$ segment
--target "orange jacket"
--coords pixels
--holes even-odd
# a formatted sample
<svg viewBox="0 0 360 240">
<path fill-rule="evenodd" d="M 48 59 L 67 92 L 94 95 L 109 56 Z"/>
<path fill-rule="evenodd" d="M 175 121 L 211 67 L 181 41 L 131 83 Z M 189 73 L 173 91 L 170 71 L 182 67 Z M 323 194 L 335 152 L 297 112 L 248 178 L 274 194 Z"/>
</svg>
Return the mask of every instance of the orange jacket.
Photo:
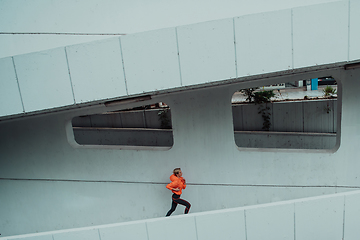
<svg viewBox="0 0 360 240">
<path fill-rule="evenodd" d="M 170 176 L 170 180 L 173 181 L 167 185 L 166 188 L 167 188 L 177 195 L 181 195 L 182 193 L 182 189 L 185 189 L 186 187 L 185 179 L 182 177 L 176 177 L 174 174 Z M 173 189 L 175 188 L 179 188 L 179 191 L 174 191 Z"/>
</svg>

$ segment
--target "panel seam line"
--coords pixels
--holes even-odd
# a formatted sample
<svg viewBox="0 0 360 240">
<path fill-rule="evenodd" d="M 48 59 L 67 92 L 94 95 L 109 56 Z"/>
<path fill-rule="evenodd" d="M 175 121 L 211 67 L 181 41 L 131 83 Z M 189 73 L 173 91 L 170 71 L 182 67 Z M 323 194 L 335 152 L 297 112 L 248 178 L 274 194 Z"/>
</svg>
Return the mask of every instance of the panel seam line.
<svg viewBox="0 0 360 240">
<path fill-rule="evenodd" d="M 23 113 L 25 113 L 25 109 L 24 105 L 23 98 L 21 91 L 20 85 L 17 72 L 15 62 L 14 57 L 12 57 L 13 66 L 14 68 L 15 76 L 17 83 L 18 89 L 20 96 L 21 103 L 22 105 Z"/>
<path fill-rule="evenodd" d="M 293 204 L 294 210 L 294 240 L 296 240 L 296 207 L 295 203 Z"/>
<path fill-rule="evenodd" d="M 244 210 L 244 220 L 245 234 L 245 239 L 247 240 L 248 239 L 247 232 L 247 223 L 246 214 L 246 210 Z"/>
<path fill-rule="evenodd" d="M 179 69 L 180 85 L 183 86 L 182 76 L 181 65 L 180 57 L 179 44 L 178 35 L 177 26 L 175 29 L 176 44 L 177 46 L 177 53 L 178 59 Z"/>
<path fill-rule="evenodd" d="M 122 64 L 124 78 L 126 93 L 128 96 L 129 94 L 128 89 L 128 85 L 126 77 L 125 68 L 124 58 L 123 53 L 121 39 L 120 37 L 118 38 L 119 40 L 120 51 Z"/>
<path fill-rule="evenodd" d="M 75 95 L 74 86 L 72 80 L 70 69 L 69 61 L 68 60 L 68 56 L 67 49 L 65 46 L 64 48 L 66 59 L 67 65 L 69 77 L 70 82 L 71 86 L 72 93 L 74 102 L 74 104 L 76 104 L 76 100 Z"/>
<path fill-rule="evenodd" d="M 294 28 L 293 19 L 293 9 L 291 9 L 291 40 L 292 56 L 292 69 L 294 69 L 294 33 L 293 26 Z"/>
<path fill-rule="evenodd" d="M 342 240 L 344 240 L 345 234 L 345 217 L 346 211 L 345 213 L 346 203 L 346 196 L 344 196 L 344 200 L 343 211 L 343 227 L 342 231 L 343 229 L 342 234 Z"/>
<path fill-rule="evenodd" d="M 146 221 L 145 224 L 147 238 L 149 240 L 149 235 L 148 228 L 148 224 Z"/>
<path fill-rule="evenodd" d="M 98 227 L 98 230 L 99 240 L 101 240 L 101 238 L 100 229 Z"/>
<path fill-rule="evenodd" d="M 196 239 L 199 240 L 198 234 L 197 223 L 197 219 L 198 218 L 194 217 L 195 229 Z"/>
<path fill-rule="evenodd" d="M 350 10 L 351 1 L 349 0 L 348 3 L 348 40 L 347 55 L 347 60 L 350 61 L 350 24 L 351 16 L 350 18 L 351 8 Z"/>
<path fill-rule="evenodd" d="M 234 47 L 235 63 L 235 70 L 236 78 L 238 78 L 238 71 L 237 56 L 236 41 L 236 37 L 235 22 L 235 16 L 233 19 L 233 27 L 234 43 Z"/>
</svg>

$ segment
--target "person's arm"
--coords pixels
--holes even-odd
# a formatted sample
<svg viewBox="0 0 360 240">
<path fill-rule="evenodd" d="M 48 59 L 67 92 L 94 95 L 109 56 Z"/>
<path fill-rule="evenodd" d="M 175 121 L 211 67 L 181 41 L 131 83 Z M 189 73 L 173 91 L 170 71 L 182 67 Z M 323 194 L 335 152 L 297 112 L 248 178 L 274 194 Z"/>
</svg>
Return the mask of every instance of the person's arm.
<svg viewBox="0 0 360 240">
<path fill-rule="evenodd" d="M 178 185 L 174 182 L 169 183 L 166 187 L 167 188 L 170 190 L 176 191 L 180 191 L 180 189 L 176 186 Z"/>
<path fill-rule="evenodd" d="M 186 181 L 183 177 L 182 179 L 183 183 L 183 189 L 186 189 Z"/>
</svg>

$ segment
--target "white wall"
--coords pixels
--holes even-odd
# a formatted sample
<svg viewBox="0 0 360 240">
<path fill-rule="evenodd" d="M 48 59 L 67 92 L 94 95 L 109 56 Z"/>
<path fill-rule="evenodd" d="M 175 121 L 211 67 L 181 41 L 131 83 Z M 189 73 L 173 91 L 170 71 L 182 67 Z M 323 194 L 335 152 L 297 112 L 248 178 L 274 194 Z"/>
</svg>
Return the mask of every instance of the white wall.
<svg viewBox="0 0 360 240">
<path fill-rule="evenodd" d="M 336 152 L 312 150 L 240 149 L 235 146 L 232 119 L 231 98 L 234 91 L 247 87 L 252 83 L 238 84 L 168 95 L 153 100 L 166 102 L 172 110 L 174 145 L 170 150 L 164 151 L 142 150 L 122 150 L 115 148 L 92 148 L 77 146 L 71 140 L 71 127 L 70 120 L 75 116 L 104 111 L 104 108 L 94 108 L 0 122 L 0 188 L 1 214 L 0 223 L 2 236 L 104 224 L 159 217 L 164 216 L 171 204 L 171 193 L 165 188 L 173 168 L 181 167 L 189 184 L 182 196 L 193 204 L 190 212 L 198 212 L 306 197 L 351 190 L 348 186 L 359 186 L 357 152 L 360 133 L 357 91 L 359 87 L 360 72 L 356 70 L 335 70 L 319 73 L 314 71 L 313 76 L 328 74 L 334 76 L 339 84 L 341 112 L 340 142 L 340 146 Z M 257 84 L 281 82 L 285 79 L 270 79 Z M 289 80 L 301 79 L 306 75 L 298 75 Z M 174 214 L 182 214 L 183 210 L 180 206 Z"/>
<path fill-rule="evenodd" d="M 359 41 L 356 29 L 360 27 L 355 15 L 360 5 L 349 1 L 338 1 L 329 3 L 237 17 L 231 17 L 223 19 L 126 35 L 100 41 L 64 47 L 2 59 L 0 68 L 7 70 L 0 75 L 4 80 L 0 91 L 5 101 L 15 103 L 14 111 L 9 111 L 6 104 L 0 105 L 0 117 L 15 115 L 19 116 L 40 111 L 52 111 L 64 108 L 69 109 L 97 102 L 130 97 L 143 94 L 165 92 L 205 85 L 209 86 L 230 80 L 241 82 L 254 75 L 293 71 L 309 67 L 321 69 L 360 59 L 357 42 Z M 13 93 L 8 97 L 7 89 Z M 20 98 L 24 109 L 18 103 Z"/>
<path fill-rule="evenodd" d="M 331 2 L 335 0 L 274 0 L 270 1 L 264 0 L 196 0 L 170 1 L 154 0 L 150 2 L 145 0 L 124 0 L 120 1 L 106 0 L 81 0 L 77 1 L 67 0 L 60 1 L 56 0 L 49 0 L 45 2 L 41 0 L 21 0 L 17 1 L 2 1 L 0 11 L 0 32 L 19 33 L 88 33 L 92 34 L 111 33 L 129 34 L 146 31 L 183 25 L 243 15 L 322 3 Z M 0 58 L 59 47 L 79 43 L 106 38 L 109 36 L 93 35 L 64 35 L 34 34 L 26 35 L 0 34 L 0 45 L 5 47 L 0 48 Z"/>
<path fill-rule="evenodd" d="M 233 123 L 235 132 L 235 142 L 238 147 L 277 148 L 306 149 L 330 149 L 334 148 L 336 144 L 337 112 L 337 99 L 322 99 L 322 100 L 278 102 L 268 103 L 266 105 L 269 109 L 269 120 L 271 124 L 270 131 L 263 131 L 263 121 L 262 116 L 258 114 L 260 105 L 254 104 L 237 104 L 232 106 Z M 164 146 L 171 147 L 173 144 L 173 135 L 171 129 L 164 129 L 158 115 L 159 109 L 147 110 L 140 110 L 117 112 L 108 112 L 105 114 L 99 114 L 77 117 L 72 120 L 73 129 L 76 142 L 80 144 L 93 145 L 156 146 Z M 167 118 L 170 123 L 171 120 L 170 109 L 168 109 Z"/>
<path fill-rule="evenodd" d="M 142 33 L 125 36 L 124 41 L 109 40 L 105 46 L 100 42 L 82 46 L 75 46 L 1 59 L 1 76 L 10 79 L 0 90 L 2 104 L 0 110 L 1 117 L 26 111 L 22 118 L 0 122 L 0 213 L 0 227 L 2 236 L 160 217 L 164 215 L 171 204 L 170 193 L 165 187 L 173 168 L 181 167 L 189 185 L 182 196 L 192 203 L 191 213 L 312 196 L 349 190 L 348 186 L 359 187 L 358 171 L 360 163 L 357 159 L 360 131 L 358 100 L 360 70 L 336 70 L 337 62 L 359 59 L 356 11 L 360 6 L 352 1 L 343 1 L 319 6 L 293 9 L 293 49 L 284 48 L 284 55 L 292 54 L 291 62 L 274 66 L 270 69 L 264 69 L 263 65 L 255 65 L 261 60 L 263 64 L 276 61 L 271 54 L 263 55 L 261 50 L 241 55 L 234 51 L 234 59 L 240 63 L 243 57 L 252 69 L 251 75 L 259 72 L 266 74 L 284 70 L 286 75 L 274 79 L 267 75 L 249 82 L 246 73 L 239 71 L 239 65 L 234 61 L 233 68 L 225 65 L 213 79 L 203 69 L 214 69 L 222 60 L 228 61 L 232 58 L 228 51 L 221 52 L 213 46 L 229 49 L 229 42 L 235 39 L 226 31 L 224 36 L 216 34 L 200 47 L 200 53 L 206 52 L 206 48 L 218 58 L 194 52 L 193 58 L 187 56 L 193 49 L 187 40 L 199 31 L 210 37 L 212 23 L 204 23 L 172 29 L 158 30 L 145 35 L 152 44 L 144 52 L 144 56 L 152 51 L 151 47 L 168 50 L 159 52 L 170 60 L 161 72 L 157 63 L 147 56 L 139 69 L 151 74 L 148 79 L 139 78 L 133 71 L 126 79 L 127 63 L 146 42 L 140 37 Z M 339 147 L 337 151 L 313 150 L 237 149 L 234 139 L 230 99 L 236 90 L 256 85 L 260 86 L 282 82 L 286 79 L 295 81 L 328 75 L 334 76 L 341 84 L 342 105 L 338 120 L 340 137 L 337 143 Z M 157 96 L 154 100 L 168 103 L 172 110 L 174 137 L 174 146 L 167 151 L 107 148 L 89 148 L 78 146 L 73 142 L 70 121 L 72 117 L 107 110 L 103 105 L 36 116 L 26 117 L 27 113 L 40 110 L 59 109 L 90 101 L 105 100 L 114 96 L 123 97 L 145 91 L 168 90 L 173 87 L 183 88 L 209 82 L 208 87 L 225 79 L 227 85 L 198 90 L 193 90 Z M 76 74 L 83 75 L 82 62 L 98 76 L 106 73 L 107 78 L 100 80 L 110 85 L 97 87 L 99 79 L 89 79 L 89 89 L 97 91 L 89 97 L 84 89 L 77 90 L 76 85 L 85 83 Z M 185 57 L 193 62 L 185 62 L 184 71 L 191 70 L 191 63 L 197 65 L 199 71 L 193 73 L 197 78 L 185 74 L 183 80 L 175 66 L 176 53 L 176 42 L 180 52 L 178 60 L 180 68 Z M 103 51 L 119 53 L 122 47 L 121 58 L 117 53 L 106 59 L 106 69 L 92 68 Z M 221 33 L 229 28 L 229 20 L 214 21 L 214 33 Z M 296 68 L 310 67 L 315 64 L 328 64 L 323 72 L 317 72 L 321 67 L 291 71 Z M 228 79 L 234 77 L 245 77 L 232 85 Z M 339 21 L 322 20 L 330 16 L 338 16 Z M 164 44 L 157 44 L 155 33 L 159 33 L 159 40 L 166 40 Z M 264 35 L 265 43 L 272 45 L 274 40 Z M 250 42 L 258 38 L 258 34 L 249 36 Z M 139 41 L 139 46 L 132 45 L 131 39 Z M 148 80 L 154 81 L 153 89 L 149 88 Z M 315 24 L 308 29 L 304 21 Z M 173 30 L 177 30 L 178 43 L 174 37 Z M 196 37 L 193 44 L 199 44 L 201 38 Z M 295 74 L 307 70 L 307 75 Z M 304 39 L 307 35 L 316 42 Z M 180 206 L 175 215 L 183 212 Z M 6 91 L 17 92 L 8 96 Z M 6 66 L 16 65 L 12 70 Z M 309 20 L 309 11 L 314 18 Z M 331 36 L 324 40 L 322 36 Z"/>
</svg>

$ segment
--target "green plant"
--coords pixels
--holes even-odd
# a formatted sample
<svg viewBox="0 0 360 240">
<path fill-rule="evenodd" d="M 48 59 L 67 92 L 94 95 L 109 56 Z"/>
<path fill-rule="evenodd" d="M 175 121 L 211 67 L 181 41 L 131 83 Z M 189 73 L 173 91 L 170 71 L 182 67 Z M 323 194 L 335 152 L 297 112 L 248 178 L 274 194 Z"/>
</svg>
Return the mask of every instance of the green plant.
<svg viewBox="0 0 360 240">
<path fill-rule="evenodd" d="M 330 86 L 326 86 L 323 90 L 324 94 L 325 97 L 329 97 L 337 93 L 335 89 L 334 88 Z"/>
<path fill-rule="evenodd" d="M 254 91 L 258 89 L 258 87 L 256 87 L 254 88 L 243 89 L 239 91 L 242 93 L 245 97 L 246 95 L 246 101 L 250 103 L 252 103 L 254 98 Z"/>
<path fill-rule="evenodd" d="M 263 125 L 262 130 L 267 131 L 269 131 L 271 126 L 270 117 L 271 113 L 270 112 L 270 107 L 268 107 L 266 103 L 258 107 L 258 113 L 261 114 L 263 121 Z"/>
<path fill-rule="evenodd" d="M 270 107 L 267 106 L 267 103 L 271 102 L 271 97 L 275 97 L 275 93 L 271 90 L 267 91 L 266 90 L 257 92 L 254 92 L 259 88 L 255 87 L 257 88 L 251 88 L 239 90 L 247 97 L 246 100 L 250 103 L 254 101 L 256 105 L 257 104 L 260 104 L 258 108 L 258 113 L 262 115 L 261 116 L 263 120 L 263 125 L 262 129 L 266 131 L 269 131 L 271 126 L 270 117 L 271 113 L 270 112 Z"/>
<path fill-rule="evenodd" d="M 254 100 L 256 104 L 265 103 L 270 102 L 272 97 L 276 96 L 275 95 L 273 91 L 274 90 L 270 90 L 268 91 L 264 90 L 264 91 L 255 92 L 254 95 Z"/>
<path fill-rule="evenodd" d="M 272 90 L 267 91 L 265 90 L 266 91 L 255 92 L 254 94 L 254 98 L 255 104 L 260 104 L 260 106 L 258 108 L 258 113 L 261 114 L 263 121 L 263 125 L 262 129 L 265 131 L 269 131 L 271 126 L 270 115 L 271 115 L 270 111 L 270 107 L 267 106 L 267 103 L 271 102 L 271 98 L 275 96 L 275 95 Z"/>
</svg>

